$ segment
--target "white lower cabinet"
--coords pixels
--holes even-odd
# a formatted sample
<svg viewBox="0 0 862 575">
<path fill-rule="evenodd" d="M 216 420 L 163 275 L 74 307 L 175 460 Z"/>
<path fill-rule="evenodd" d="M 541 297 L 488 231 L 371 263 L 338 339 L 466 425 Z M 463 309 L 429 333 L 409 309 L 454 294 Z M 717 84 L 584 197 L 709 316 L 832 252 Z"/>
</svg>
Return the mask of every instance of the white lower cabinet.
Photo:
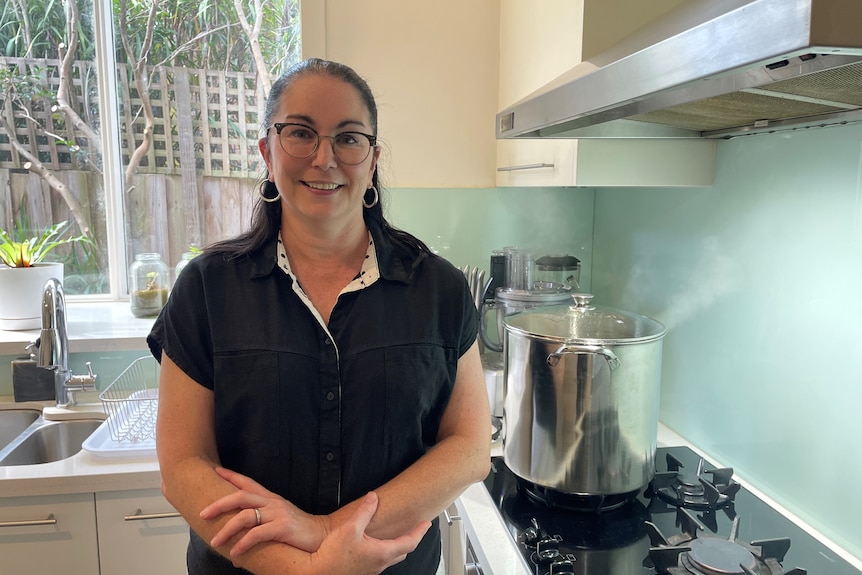
<svg viewBox="0 0 862 575">
<path fill-rule="evenodd" d="M 55 573 L 67 575 L 90 575 L 99 574 L 96 520 L 92 493 L 47 496 L 0 498 L 0 572 L 18 575 L 43 575 Z"/>
<path fill-rule="evenodd" d="M 464 575 L 466 562 L 466 535 L 464 526 L 454 502 L 440 515 L 440 523 L 442 546 L 442 552 L 446 569 L 446 575 Z"/>
<path fill-rule="evenodd" d="M 101 568 L 101 575 L 150 575 L 156 573 L 163 575 L 182 575 L 187 573 L 186 562 L 186 549 L 189 538 L 189 526 L 164 498 L 158 489 L 106 492 L 96 493 L 96 514 L 98 529 L 98 545 Z"/>
</svg>

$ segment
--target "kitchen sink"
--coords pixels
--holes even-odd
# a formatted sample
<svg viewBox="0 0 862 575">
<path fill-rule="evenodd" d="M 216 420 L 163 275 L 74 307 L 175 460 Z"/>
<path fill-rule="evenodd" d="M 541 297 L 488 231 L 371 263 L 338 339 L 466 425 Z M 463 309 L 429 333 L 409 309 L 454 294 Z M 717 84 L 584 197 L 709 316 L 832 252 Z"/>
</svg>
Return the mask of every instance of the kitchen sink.
<svg viewBox="0 0 862 575">
<path fill-rule="evenodd" d="M 7 445 L 0 450 L 0 466 L 26 465 L 47 463 L 64 459 L 73 456 L 81 450 L 83 443 L 98 427 L 103 421 L 96 419 L 86 419 L 55 421 L 49 421 L 38 417 L 30 426 L 16 437 Z"/>
<path fill-rule="evenodd" d="M 0 410 L 0 450 L 15 439 L 34 422 L 40 417 L 41 413 L 39 410 L 29 409 L 11 409 L 7 410 Z"/>
</svg>

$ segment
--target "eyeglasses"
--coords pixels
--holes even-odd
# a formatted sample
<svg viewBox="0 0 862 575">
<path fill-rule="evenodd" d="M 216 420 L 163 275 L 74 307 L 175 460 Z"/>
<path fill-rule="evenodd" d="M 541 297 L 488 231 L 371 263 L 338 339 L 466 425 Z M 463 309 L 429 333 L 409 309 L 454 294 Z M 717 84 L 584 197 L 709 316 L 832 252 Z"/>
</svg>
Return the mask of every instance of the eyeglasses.
<svg viewBox="0 0 862 575">
<path fill-rule="evenodd" d="M 348 131 L 339 133 L 333 136 L 322 136 L 313 129 L 303 124 L 291 123 L 275 123 L 270 127 L 275 129 L 281 146 L 285 153 L 295 158 L 301 159 L 310 157 L 317 152 L 322 138 L 330 138 L 333 152 L 339 161 L 347 165 L 356 165 L 362 163 L 368 156 L 372 147 L 376 146 L 376 137 L 356 131 Z"/>
</svg>

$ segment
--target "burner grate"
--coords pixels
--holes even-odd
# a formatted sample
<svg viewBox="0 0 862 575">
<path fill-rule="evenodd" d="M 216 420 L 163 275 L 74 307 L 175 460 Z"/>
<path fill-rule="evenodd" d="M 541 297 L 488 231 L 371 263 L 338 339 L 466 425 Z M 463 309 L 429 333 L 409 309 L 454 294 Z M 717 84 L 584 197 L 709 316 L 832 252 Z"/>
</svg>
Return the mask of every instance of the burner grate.
<svg viewBox="0 0 862 575">
<path fill-rule="evenodd" d="M 638 491 L 623 494 L 609 495 L 585 495 L 565 493 L 548 488 L 520 479 L 518 488 L 523 491 L 527 498 L 536 503 L 551 509 L 558 509 L 568 511 L 593 513 L 598 514 L 617 510 L 633 502 L 637 497 Z"/>
<path fill-rule="evenodd" d="M 790 547 L 790 540 L 786 538 L 753 541 L 749 544 L 737 539 L 739 516 L 733 519 L 730 535 L 727 539 L 709 535 L 699 538 L 696 533 L 700 528 L 690 528 L 699 521 L 684 510 L 680 510 L 682 515 L 687 515 L 692 522 L 687 526 L 683 524 L 684 534 L 668 538 L 663 535 L 656 525 L 651 522 L 646 523 L 652 545 L 650 549 L 647 561 L 659 574 L 674 575 L 806 575 L 807 571 L 796 567 L 790 571 L 784 571 L 781 563 Z"/>
<path fill-rule="evenodd" d="M 694 474 L 686 472 L 684 464 L 667 452 L 666 459 L 668 471 L 656 473 L 648 488 L 648 496 L 655 494 L 666 502 L 678 507 L 714 510 L 732 506 L 736 494 L 741 488 L 740 484 L 732 479 L 733 468 L 722 468 L 710 470 L 704 470 L 704 459 L 700 459 Z M 711 480 L 705 476 L 711 476 Z"/>
</svg>

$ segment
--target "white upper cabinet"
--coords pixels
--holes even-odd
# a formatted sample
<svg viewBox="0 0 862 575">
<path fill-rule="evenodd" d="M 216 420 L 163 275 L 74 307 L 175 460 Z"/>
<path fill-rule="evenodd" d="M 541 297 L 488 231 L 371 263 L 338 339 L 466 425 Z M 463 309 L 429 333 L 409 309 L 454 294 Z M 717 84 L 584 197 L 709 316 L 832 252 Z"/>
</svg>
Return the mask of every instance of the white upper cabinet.
<svg viewBox="0 0 862 575">
<path fill-rule="evenodd" d="M 503 109 L 542 87 L 581 62 L 584 6 L 583 0 L 543 0 L 540 9 L 534 0 L 500 0 L 500 66 L 498 100 L 498 108 Z"/>
<path fill-rule="evenodd" d="M 714 172 L 715 142 L 705 140 L 515 139 L 497 141 L 496 182 L 497 186 L 575 186 L 594 187 L 605 186 L 624 187 L 629 186 L 696 187 L 711 186 Z M 641 7 L 634 17 L 620 15 L 632 0 L 607 0 L 572 0 L 543 0 L 540 10 L 532 0 L 500 0 L 500 46 L 498 110 L 502 110 L 538 90 L 581 62 L 585 50 L 594 52 L 606 49 L 610 37 L 616 42 L 683 0 L 660 0 L 649 4 L 651 12 Z"/>
<path fill-rule="evenodd" d="M 304 0 L 302 4 L 303 55 L 327 58 L 348 64 L 367 80 L 376 97 L 379 110 L 379 136 L 382 147 L 382 173 L 389 187 L 494 187 L 495 143 L 494 118 L 497 107 L 497 80 L 499 29 L 499 0 L 439 0 L 435 2 L 407 2 L 388 0 Z"/>
</svg>

